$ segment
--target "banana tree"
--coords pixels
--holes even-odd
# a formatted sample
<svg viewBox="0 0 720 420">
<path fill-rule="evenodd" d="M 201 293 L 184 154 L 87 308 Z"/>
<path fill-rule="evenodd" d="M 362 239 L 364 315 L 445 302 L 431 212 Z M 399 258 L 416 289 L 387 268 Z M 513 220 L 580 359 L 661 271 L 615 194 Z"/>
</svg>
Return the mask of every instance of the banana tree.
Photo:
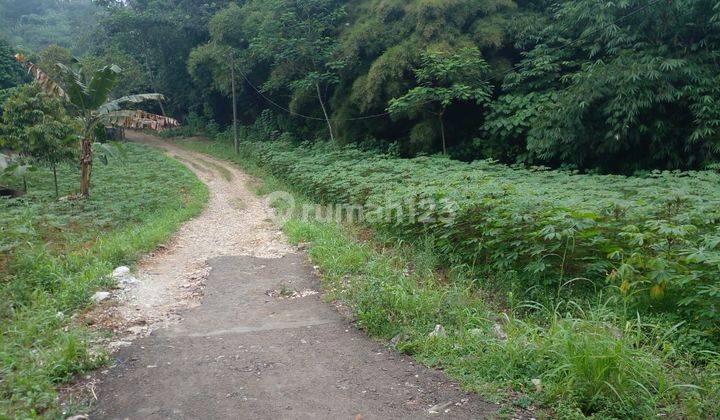
<svg viewBox="0 0 720 420">
<path fill-rule="evenodd" d="M 82 133 L 80 167 L 81 165 L 81 180 L 80 193 L 82 197 L 90 197 L 90 183 L 93 161 L 93 133 L 98 125 L 111 125 L 132 128 L 147 128 L 160 131 L 166 128 L 179 126 L 178 120 L 137 110 L 128 110 L 123 107 L 148 101 L 164 101 L 163 94 L 153 93 L 132 95 L 113 100 L 109 97 L 121 70 L 117 65 L 110 65 L 88 73 L 57 63 L 63 77 L 62 84 L 52 79 L 33 63 L 25 62 L 28 70 L 38 84 L 48 93 L 62 98 L 69 106 L 71 110 L 82 123 Z M 23 56 L 18 56 L 18 61 L 23 61 Z"/>
</svg>

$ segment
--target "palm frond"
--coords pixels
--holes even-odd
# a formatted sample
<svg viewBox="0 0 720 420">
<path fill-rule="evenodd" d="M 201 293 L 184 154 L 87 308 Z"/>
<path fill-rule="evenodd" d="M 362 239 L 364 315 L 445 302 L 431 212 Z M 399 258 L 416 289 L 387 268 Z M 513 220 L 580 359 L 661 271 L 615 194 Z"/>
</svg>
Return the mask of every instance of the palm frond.
<svg viewBox="0 0 720 420">
<path fill-rule="evenodd" d="M 97 111 L 98 114 L 103 114 L 111 112 L 119 111 L 126 104 L 135 104 L 153 100 L 159 101 L 164 100 L 164 96 L 161 94 L 153 93 L 151 94 L 139 94 L 126 96 L 106 103 L 99 107 Z"/>
<path fill-rule="evenodd" d="M 181 124 L 175 119 L 145 112 L 141 110 L 122 110 L 109 112 L 99 115 L 100 121 L 105 124 L 128 128 L 149 129 L 156 131 L 162 131 L 169 128 L 177 127 Z"/>
<path fill-rule="evenodd" d="M 91 78 L 85 90 L 87 101 L 86 106 L 91 109 L 95 109 L 106 103 L 111 91 L 114 86 L 118 76 L 122 72 L 119 66 L 112 64 L 114 65 L 106 66 L 92 73 Z"/>
<path fill-rule="evenodd" d="M 82 109 L 86 109 L 85 105 L 87 101 L 87 97 L 86 92 L 87 88 L 82 74 L 81 74 L 70 67 L 60 63 L 56 64 L 62 75 L 67 92 L 67 98 L 69 102 Z"/>
<path fill-rule="evenodd" d="M 64 100 L 69 100 L 68 95 L 62 87 L 51 78 L 41 69 L 33 63 L 28 61 L 24 63 L 28 69 L 28 73 L 32 76 L 34 81 L 49 95 L 60 98 Z"/>
</svg>

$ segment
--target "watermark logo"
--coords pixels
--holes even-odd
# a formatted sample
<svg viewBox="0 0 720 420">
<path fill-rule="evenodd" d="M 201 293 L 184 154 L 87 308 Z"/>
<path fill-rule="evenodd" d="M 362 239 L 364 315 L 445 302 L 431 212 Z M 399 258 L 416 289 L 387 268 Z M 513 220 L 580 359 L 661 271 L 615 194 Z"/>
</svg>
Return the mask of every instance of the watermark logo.
<svg viewBox="0 0 720 420">
<path fill-rule="evenodd" d="M 285 191 L 276 191 L 266 196 L 266 202 L 269 207 L 275 209 L 274 221 L 282 223 L 293 217 L 300 218 L 305 221 L 316 220 L 325 222 L 370 224 L 405 225 L 442 224 L 448 226 L 453 224 L 460 208 L 455 201 L 445 197 L 439 198 L 410 196 L 399 200 L 389 196 L 379 203 L 375 202 L 369 202 L 365 204 L 343 203 L 313 204 L 305 203 L 301 205 L 296 201 L 293 195 Z"/>
</svg>

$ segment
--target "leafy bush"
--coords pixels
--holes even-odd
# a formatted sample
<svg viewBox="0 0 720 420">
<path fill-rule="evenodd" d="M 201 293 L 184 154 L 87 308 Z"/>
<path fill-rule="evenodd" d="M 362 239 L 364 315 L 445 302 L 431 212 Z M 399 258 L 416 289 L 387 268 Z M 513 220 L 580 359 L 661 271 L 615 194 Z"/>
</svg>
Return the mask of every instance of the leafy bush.
<svg viewBox="0 0 720 420">
<path fill-rule="evenodd" d="M 608 287 L 625 303 L 648 312 L 659 312 L 688 322 L 691 326 L 716 339 L 720 338 L 720 248 L 720 205 L 720 176 L 711 172 L 654 172 L 644 177 L 586 175 L 540 168 L 519 169 L 484 161 L 467 164 L 439 157 L 425 157 L 403 160 L 350 148 L 340 149 L 325 145 L 295 147 L 283 142 L 243 142 L 243 153 L 254 157 L 270 171 L 314 198 L 324 202 L 361 204 L 367 209 L 368 223 L 378 231 L 398 240 L 413 240 L 425 236 L 444 258 L 447 267 L 467 267 L 497 284 L 522 291 L 525 297 L 534 297 L 525 290 L 564 293 L 589 292 Z M 408 215 L 419 203 L 426 220 L 394 217 L 390 220 L 378 217 L 379 211 Z"/>
<path fill-rule="evenodd" d="M 161 132 L 160 136 L 164 138 L 179 137 L 190 137 L 199 135 L 204 133 L 209 123 L 196 113 L 190 112 L 186 118 L 185 124 L 176 128 L 172 128 Z"/>
</svg>

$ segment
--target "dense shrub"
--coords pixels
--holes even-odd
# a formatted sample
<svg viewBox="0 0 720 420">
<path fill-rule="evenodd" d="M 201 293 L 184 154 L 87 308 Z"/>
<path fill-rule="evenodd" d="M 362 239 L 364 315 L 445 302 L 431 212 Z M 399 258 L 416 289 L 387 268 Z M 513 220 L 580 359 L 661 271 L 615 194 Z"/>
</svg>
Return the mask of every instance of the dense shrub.
<svg viewBox="0 0 720 420">
<path fill-rule="evenodd" d="M 401 241 L 426 236 L 446 258 L 447 267 L 466 266 L 490 280 L 512 282 L 517 288 L 581 293 L 608 287 L 622 300 L 645 310 L 678 316 L 706 334 L 718 337 L 720 297 L 720 230 L 720 176 L 712 172 L 654 172 L 644 177 L 588 175 L 537 168 L 518 169 L 486 161 L 467 164 L 440 157 L 423 157 L 405 160 L 350 148 L 338 149 L 326 145 L 298 147 L 282 142 L 244 142 L 244 151 L 254 156 L 271 171 L 320 201 L 331 203 L 351 203 L 366 206 L 369 225 Z M 412 212 L 414 206 L 422 216 L 415 219 L 395 216 Z M 392 206 L 392 220 L 377 216 L 380 208 L 386 213 Z"/>
</svg>

